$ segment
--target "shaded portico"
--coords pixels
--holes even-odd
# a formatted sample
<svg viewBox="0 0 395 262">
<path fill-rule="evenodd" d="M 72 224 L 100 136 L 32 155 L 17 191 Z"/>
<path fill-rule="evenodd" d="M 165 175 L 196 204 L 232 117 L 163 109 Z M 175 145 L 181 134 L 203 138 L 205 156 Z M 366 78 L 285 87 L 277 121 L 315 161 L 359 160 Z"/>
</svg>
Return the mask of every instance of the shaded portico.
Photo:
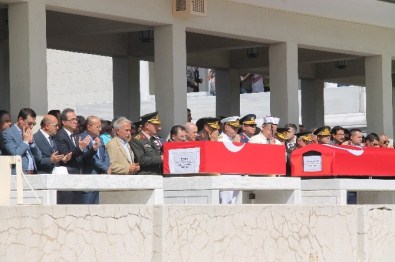
<svg viewBox="0 0 395 262">
<path fill-rule="evenodd" d="M 211 15 L 201 18 L 190 17 L 184 18 L 173 17 L 170 11 L 171 3 L 148 1 L 132 7 L 122 2 L 115 1 L 108 9 L 103 2 L 87 1 L 84 5 L 73 1 L 38 1 L 6 3 L 1 11 L 8 14 L 7 24 L 2 24 L 1 58 L 0 69 L 4 76 L 1 80 L 4 108 L 9 108 L 14 116 L 21 107 L 30 106 L 40 114 L 47 112 L 46 49 L 50 48 L 110 56 L 113 57 L 114 99 L 114 115 L 126 115 L 135 120 L 140 115 L 139 72 L 139 60 L 154 61 L 156 107 L 161 113 L 166 133 L 173 124 L 186 122 L 186 84 L 185 69 L 186 65 L 217 69 L 217 115 L 240 115 L 238 73 L 243 72 L 254 72 L 269 75 L 271 84 L 271 114 L 280 117 L 284 122 L 299 122 L 299 102 L 296 98 L 301 78 L 302 100 L 302 120 L 308 128 L 323 124 L 324 109 L 323 82 L 327 81 L 367 85 L 367 114 L 368 130 L 393 134 L 392 82 L 394 51 L 384 43 L 393 37 L 393 31 L 329 19 L 325 21 L 312 17 L 218 1 L 210 2 Z M 146 43 L 140 40 L 140 31 L 154 30 L 154 41 Z M 259 57 L 252 59 L 246 56 L 246 50 L 253 47 L 259 49 Z M 333 63 L 346 59 L 348 68 L 340 71 Z M 330 28 L 339 28 L 343 37 L 339 39 Z M 147 8 L 154 3 L 158 7 L 148 13 Z M 252 23 L 265 25 L 265 27 L 246 27 Z M 279 21 L 283 21 L 290 28 L 285 31 Z M 305 24 L 311 24 L 310 29 L 304 28 Z M 242 19 L 229 19 L 229 14 L 233 17 Z M 227 21 L 225 25 L 217 21 Z M 358 35 L 362 30 L 366 34 Z M 359 41 L 357 46 L 351 44 Z M 371 39 L 381 39 L 376 42 Z"/>
</svg>

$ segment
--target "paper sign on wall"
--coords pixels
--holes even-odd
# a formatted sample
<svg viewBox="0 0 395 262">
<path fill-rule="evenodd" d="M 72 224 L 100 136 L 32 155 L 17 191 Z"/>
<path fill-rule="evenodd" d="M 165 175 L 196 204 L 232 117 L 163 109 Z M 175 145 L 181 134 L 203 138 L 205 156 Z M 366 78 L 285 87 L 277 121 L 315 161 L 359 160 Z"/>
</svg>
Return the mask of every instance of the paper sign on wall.
<svg viewBox="0 0 395 262">
<path fill-rule="evenodd" d="M 200 148 L 186 148 L 184 149 L 170 149 L 169 152 L 169 165 L 170 173 L 175 174 L 198 173 L 200 168 Z"/>
<path fill-rule="evenodd" d="M 303 166 L 304 172 L 321 172 L 322 170 L 322 157 L 320 156 L 303 156 Z"/>
</svg>

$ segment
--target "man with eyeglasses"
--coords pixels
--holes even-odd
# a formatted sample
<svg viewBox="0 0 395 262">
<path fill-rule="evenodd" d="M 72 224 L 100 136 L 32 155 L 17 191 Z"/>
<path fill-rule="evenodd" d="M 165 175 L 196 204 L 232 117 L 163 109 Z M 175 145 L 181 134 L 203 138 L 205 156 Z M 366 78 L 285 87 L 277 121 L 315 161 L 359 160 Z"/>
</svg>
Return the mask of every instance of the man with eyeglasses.
<svg viewBox="0 0 395 262">
<path fill-rule="evenodd" d="M 185 142 L 187 138 L 187 136 L 186 131 L 184 127 L 180 125 L 176 125 L 172 127 L 170 133 L 170 138 L 169 142 Z"/>
<path fill-rule="evenodd" d="M 96 116 L 88 116 L 86 120 L 85 130 L 80 134 L 81 139 L 90 138 L 90 141 L 88 145 L 83 151 L 85 155 L 83 159 L 83 174 L 90 174 L 94 175 L 101 174 L 107 174 L 111 173 L 110 168 L 110 163 L 109 156 L 103 143 L 100 138 L 101 127 L 101 123 L 100 119 Z M 95 191 L 93 192 L 83 192 L 82 197 L 82 204 L 99 204 L 99 192 Z"/>
<path fill-rule="evenodd" d="M 388 148 L 390 142 L 388 136 L 385 134 L 381 134 L 379 138 L 380 138 L 379 143 L 379 144 L 381 148 Z"/>
<path fill-rule="evenodd" d="M 25 174 L 33 174 L 37 173 L 37 162 L 41 159 L 42 155 L 40 150 L 35 144 L 32 131 L 33 127 L 36 123 L 36 115 L 35 111 L 29 108 L 24 108 L 20 110 L 18 115 L 17 122 L 3 132 L 4 147 L 6 155 L 20 155 L 22 159 L 22 169 Z"/>
<path fill-rule="evenodd" d="M 38 173 L 47 174 L 51 174 L 54 167 L 58 165 L 61 160 L 67 162 L 71 157 L 71 152 L 67 155 L 59 154 L 58 150 L 53 137 L 55 136 L 58 130 L 58 120 L 55 116 L 51 115 L 45 115 L 40 124 L 41 129 L 34 134 L 34 140 L 36 144 L 42 153 L 42 158 L 38 161 L 37 165 L 38 169 Z"/>
<path fill-rule="evenodd" d="M 77 120 L 77 116 L 74 110 L 69 108 L 67 108 L 62 111 L 61 117 L 62 127 L 58 132 L 55 137 L 55 141 L 59 154 L 67 155 L 71 154 L 70 160 L 60 162 L 61 165 L 66 167 L 69 174 L 82 174 L 83 170 L 82 162 L 84 157 L 87 153 L 84 153 L 85 148 L 88 146 L 91 141 L 90 137 L 88 136 L 82 139 L 77 135 L 75 133 L 78 124 Z M 78 192 L 74 191 L 72 192 L 58 192 L 58 204 L 81 204 L 82 196 L 82 192 Z"/>
</svg>

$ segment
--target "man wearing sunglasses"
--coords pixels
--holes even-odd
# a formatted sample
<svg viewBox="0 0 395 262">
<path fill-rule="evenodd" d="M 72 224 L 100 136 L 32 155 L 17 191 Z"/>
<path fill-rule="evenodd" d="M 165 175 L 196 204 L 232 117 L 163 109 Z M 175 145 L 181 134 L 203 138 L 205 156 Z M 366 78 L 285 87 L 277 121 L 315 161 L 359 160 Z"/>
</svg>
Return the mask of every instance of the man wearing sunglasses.
<svg viewBox="0 0 395 262">
<path fill-rule="evenodd" d="M 37 173 L 37 167 L 36 163 L 40 160 L 42 156 L 41 152 L 34 142 L 32 129 L 36 123 L 36 115 L 35 111 L 29 108 L 24 108 L 20 110 L 18 115 L 17 122 L 3 132 L 4 147 L 6 155 L 20 155 L 22 159 L 22 171 L 26 174 L 33 174 Z"/>
<path fill-rule="evenodd" d="M 379 144 L 381 148 L 388 148 L 390 142 L 388 136 L 384 134 L 381 134 L 380 137 Z"/>
</svg>

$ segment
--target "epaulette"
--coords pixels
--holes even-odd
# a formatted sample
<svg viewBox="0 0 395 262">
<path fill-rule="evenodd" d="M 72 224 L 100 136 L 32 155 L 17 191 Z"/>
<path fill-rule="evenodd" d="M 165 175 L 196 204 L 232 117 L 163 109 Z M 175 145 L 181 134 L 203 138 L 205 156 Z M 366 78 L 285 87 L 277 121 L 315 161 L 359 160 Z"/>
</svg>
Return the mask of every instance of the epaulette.
<svg viewBox="0 0 395 262">
<path fill-rule="evenodd" d="M 139 140 L 146 140 L 147 139 L 145 135 L 141 133 L 138 133 L 134 138 L 134 139 Z"/>
</svg>

